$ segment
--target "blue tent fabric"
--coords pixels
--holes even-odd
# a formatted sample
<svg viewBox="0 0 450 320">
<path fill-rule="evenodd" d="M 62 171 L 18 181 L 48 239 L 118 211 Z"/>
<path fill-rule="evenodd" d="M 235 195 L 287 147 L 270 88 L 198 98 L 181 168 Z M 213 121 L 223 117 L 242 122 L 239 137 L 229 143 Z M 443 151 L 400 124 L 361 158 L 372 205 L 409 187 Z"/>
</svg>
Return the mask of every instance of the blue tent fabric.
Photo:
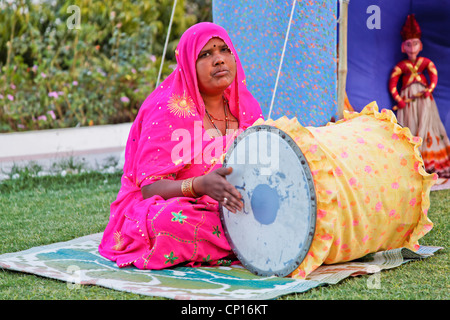
<svg viewBox="0 0 450 320">
<path fill-rule="evenodd" d="M 436 100 L 440 116 L 448 134 L 450 133 L 450 58 L 450 38 L 446 33 L 450 28 L 450 0 L 354 0 L 349 2 L 348 21 L 348 69 L 346 89 L 350 103 L 356 111 L 361 111 L 364 106 L 373 101 L 377 102 L 380 108 L 392 108 L 395 104 L 388 90 L 388 82 L 392 68 L 406 56 L 400 50 L 401 40 L 400 31 L 408 14 L 414 13 L 422 29 L 422 40 L 424 47 L 421 55 L 431 59 L 437 67 L 439 80 L 433 95 Z M 296 116 L 303 125 L 323 125 L 337 110 L 336 74 L 337 10 L 339 1 L 320 1 L 298 0 L 294 17 L 272 114 L 272 119 L 282 115 Z M 249 0 L 241 1 L 213 0 L 213 20 L 227 29 L 237 48 L 246 72 L 249 89 L 259 101 L 267 118 L 292 5 L 292 1 Z M 369 25 L 374 22 L 373 6 L 378 7 L 379 19 L 375 27 Z"/>
<path fill-rule="evenodd" d="M 359 0 L 349 2 L 348 21 L 348 73 L 346 86 L 349 100 L 355 110 L 359 111 L 367 104 L 372 101 L 377 101 L 380 108 L 392 108 L 395 104 L 388 90 L 388 81 L 393 67 L 407 56 L 400 51 L 401 41 L 400 31 L 408 14 L 414 13 L 422 31 L 423 50 L 420 55 L 431 59 L 436 65 L 438 72 L 438 83 L 433 95 L 436 100 L 442 122 L 446 128 L 447 134 L 450 132 L 450 38 L 447 33 L 450 28 L 450 0 L 395 0 L 395 5 L 393 0 Z M 379 28 L 368 28 L 368 20 L 375 13 L 367 8 L 375 4 L 379 9 Z"/>
<path fill-rule="evenodd" d="M 297 1 L 284 58 L 271 116 L 274 120 L 284 115 L 297 118 L 302 125 L 324 125 L 337 112 L 336 78 L 336 0 L 310 0 L 308 1 Z M 247 76 L 246 82 L 250 91 L 260 103 L 264 117 L 268 116 L 293 3 L 292 0 L 253 0 L 243 1 L 213 0 L 213 20 L 227 30 L 238 52 Z"/>
</svg>

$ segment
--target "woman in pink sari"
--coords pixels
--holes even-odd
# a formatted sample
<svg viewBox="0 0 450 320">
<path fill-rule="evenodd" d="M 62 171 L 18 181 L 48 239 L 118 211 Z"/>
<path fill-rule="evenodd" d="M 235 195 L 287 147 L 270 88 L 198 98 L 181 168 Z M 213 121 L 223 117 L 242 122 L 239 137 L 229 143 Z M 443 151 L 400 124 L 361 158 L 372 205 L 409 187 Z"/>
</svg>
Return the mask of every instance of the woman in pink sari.
<svg viewBox="0 0 450 320">
<path fill-rule="evenodd" d="M 258 103 L 246 88 L 246 81 L 243 69 L 232 42 L 224 29 L 212 23 L 200 23 L 188 29 L 181 38 L 176 51 L 177 68 L 144 102 L 132 126 L 127 142 L 121 188 L 116 199 L 111 206 L 110 218 L 99 247 L 99 254 L 117 263 L 119 267 L 133 265 L 141 269 L 161 269 L 180 264 L 191 266 L 228 264 L 233 255 L 223 231 L 219 216 L 219 203 L 234 212 L 242 207 L 239 192 L 224 178 L 231 172 L 232 168 L 223 168 L 221 162 L 230 144 L 238 134 L 262 117 L 261 110 Z"/>
</svg>

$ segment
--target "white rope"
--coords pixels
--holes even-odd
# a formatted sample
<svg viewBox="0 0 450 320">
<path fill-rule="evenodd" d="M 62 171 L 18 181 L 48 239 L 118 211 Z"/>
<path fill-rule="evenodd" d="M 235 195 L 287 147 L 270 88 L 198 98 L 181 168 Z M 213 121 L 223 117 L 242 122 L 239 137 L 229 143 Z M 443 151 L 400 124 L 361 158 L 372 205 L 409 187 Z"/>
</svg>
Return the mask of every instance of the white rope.
<svg viewBox="0 0 450 320">
<path fill-rule="evenodd" d="M 282 52 L 280 63 L 278 70 L 276 81 L 271 102 L 268 117 L 269 120 L 271 114 L 277 89 L 279 78 L 281 71 L 283 63 L 285 52 L 286 47 L 290 31 L 290 29 L 292 22 L 295 6 L 297 0 L 293 0 L 293 3 L 289 22 L 288 27 L 285 38 L 285 40 Z"/>
<path fill-rule="evenodd" d="M 169 39 L 171 31 L 172 24 L 175 10 L 177 2 L 177 0 L 174 0 L 173 7 L 169 24 L 164 48 L 159 72 L 156 84 L 156 87 L 158 87 L 160 80 L 161 75 L 164 63 L 164 61 L 167 49 Z"/>
</svg>

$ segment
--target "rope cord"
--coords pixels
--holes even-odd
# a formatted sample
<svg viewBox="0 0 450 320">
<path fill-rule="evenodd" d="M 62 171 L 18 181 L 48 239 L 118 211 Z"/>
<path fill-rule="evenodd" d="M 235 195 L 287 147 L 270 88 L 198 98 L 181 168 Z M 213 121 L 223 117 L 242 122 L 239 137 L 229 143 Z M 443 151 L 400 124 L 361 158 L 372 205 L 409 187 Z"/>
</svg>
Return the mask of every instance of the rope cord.
<svg viewBox="0 0 450 320">
<path fill-rule="evenodd" d="M 156 87 L 158 87 L 160 80 L 161 75 L 164 63 L 166 53 L 172 25 L 173 21 L 174 14 L 177 2 L 177 0 L 174 0 L 172 11 L 167 34 L 164 48 L 159 72 L 156 84 Z"/>
</svg>

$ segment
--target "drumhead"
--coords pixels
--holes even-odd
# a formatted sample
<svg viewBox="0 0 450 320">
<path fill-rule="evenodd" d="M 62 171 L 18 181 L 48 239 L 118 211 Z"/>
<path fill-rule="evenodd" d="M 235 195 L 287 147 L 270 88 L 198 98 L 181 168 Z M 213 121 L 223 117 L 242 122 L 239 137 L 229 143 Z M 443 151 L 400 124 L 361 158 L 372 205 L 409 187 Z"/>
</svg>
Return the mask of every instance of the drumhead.
<svg viewBox="0 0 450 320">
<path fill-rule="evenodd" d="M 233 251 L 242 264 L 255 275 L 284 277 L 296 269 L 304 259 L 310 247 L 314 236 L 316 221 L 316 197 L 312 175 L 305 157 L 298 146 L 289 135 L 277 128 L 266 125 L 260 125 L 251 127 L 238 136 L 233 145 L 227 152 L 223 166 L 233 168 L 232 174 L 228 175 L 227 179 L 243 195 L 244 210 L 233 213 L 222 206 L 220 214 L 225 234 Z"/>
</svg>

